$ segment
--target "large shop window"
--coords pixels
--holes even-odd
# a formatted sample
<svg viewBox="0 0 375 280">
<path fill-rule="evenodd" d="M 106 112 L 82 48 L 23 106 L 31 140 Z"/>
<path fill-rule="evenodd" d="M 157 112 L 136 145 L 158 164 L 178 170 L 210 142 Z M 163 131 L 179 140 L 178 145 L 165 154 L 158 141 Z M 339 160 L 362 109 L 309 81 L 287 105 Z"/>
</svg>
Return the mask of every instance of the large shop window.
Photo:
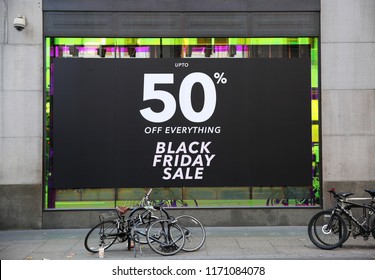
<svg viewBox="0 0 375 280">
<path fill-rule="evenodd" d="M 320 113 L 318 37 L 277 38 L 57 38 L 47 37 L 45 43 L 45 209 L 94 209 L 137 204 L 148 188 L 154 188 L 151 199 L 158 201 L 163 200 L 168 207 L 309 207 L 320 204 Z"/>
</svg>

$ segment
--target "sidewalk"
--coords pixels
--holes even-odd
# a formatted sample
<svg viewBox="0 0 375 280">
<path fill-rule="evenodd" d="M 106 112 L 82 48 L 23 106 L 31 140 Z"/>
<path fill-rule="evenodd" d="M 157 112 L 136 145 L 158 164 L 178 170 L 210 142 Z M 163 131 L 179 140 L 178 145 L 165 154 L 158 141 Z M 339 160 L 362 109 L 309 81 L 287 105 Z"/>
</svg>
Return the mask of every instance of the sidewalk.
<svg viewBox="0 0 375 280">
<path fill-rule="evenodd" d="M 282 227 L 206 227 L 207 238 L 203 247 L 195 252 L 181 252 L 173 256 L 166 257 L 156 254 L 146 245 L 142 246 L 143 255 L 137 254 L 137 259 L 174 259 L 179 260 L 184 259 L 188 260 L 213 259 L 256 259 L 260 260 L 303 259 L 320 260 L 324 259 L 339 260 L 375 260 L 375 239 L 371 237 L 365 242 L 361 236 L 356 239 L 350 238 L 343 247 L 332 250 L 323 250 L 316 247 L 311 243 L 307 234 L 307 227 L 301 226 L 286 226 Z M 98 254 L 88 253 L 84 247 L 84 240 L 88 229 L 43 229 L 41 230 L 26 230 L 0 231 L 0 260 L 7 260 L 98 260 Z M 115 244 L 105 252 L 105 259 L 111 260 L 134 259 L 134 252 L 125 250 L 127 244 Z"/>
</svg>

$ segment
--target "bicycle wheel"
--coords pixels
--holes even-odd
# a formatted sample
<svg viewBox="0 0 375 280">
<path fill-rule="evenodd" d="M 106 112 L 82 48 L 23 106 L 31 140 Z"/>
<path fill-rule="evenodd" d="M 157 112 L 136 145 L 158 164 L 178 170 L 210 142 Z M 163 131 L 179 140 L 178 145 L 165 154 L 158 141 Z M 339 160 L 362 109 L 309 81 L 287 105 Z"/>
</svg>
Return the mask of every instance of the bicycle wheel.
<svg viewBox="0 0 375 280">
<path fill-rule="evenodd" d="M 347 238 L 347 226 L 344 220 L 339 214 L 335 213 L 332 214 L 332 211 L 321 211 L 312 217 L 309 223 L 308 228 L 308 233 L 309 237 L 313 244 L 322 249 L 333 249 L 341 245 Z"/>
<path fill-rule="evenodd" d="M 153 251 L 159 254 L 166 256 L 173 255 L 179 252 L 183 248 L 185 240 L 185 236 L 182 229 L 177 223 L 177 221 L 168 219 L 159 219 L 150 224 L 146 235 L 148 244 Z"/>
<path fill-rule="evenodd" d="M 343 241 L 341 245 L 347 241 L 350 236 L 352 232 L 352 223 L 350 218 L 348 214 L 344 213 L 342 213 L 341 216 L 343 219 L 345 223 L 347 228 L 347 232 L 346 236 Z"/>
<path fill-rule="evenodd" d="M 206 233 L 205 229 L 198 219 L 192 216 L 188 215 L 182 215 L 176 218 L 178 224 L 182 229 L 184 233 L 185 237 L 185 243 L 183 248 L 181 249 L 184 251 L 190 252 L 195 251 L 201 248 L 203 245 L 206 239 Z"/>
<path fill-rule="evenodd" d="M 368 225 L 374 239 L 375 239 L 375 214 L 372 214 L 369 218 L 369 220 Z"/>
<path fill-rule="evenodd" d="M 350 218 L 348 214 L 344 213 L 342 213 L 340 214 L 344 221 L 347 227 L 347 234 L 343 241 L 341 245 L 347 241 L 351 234 L 352 230 L 352 223 Z M 327 213 L 327 215 L 331 215 L 333 209 L 328 209 L 323 211 Z"/>
<path fill-rule="evenodd" d="M 169 219 L 170 216 L 164 208 L 160 208 L 154 207 L 159 211 L 151 212 L 147 210 L 143 207 L 139 207 L 137 208 L 136 208 L 131 212 L 129 216 L 129 220 L 133 221 L 133 224 L 138 234 L 138 242 L 141 244 L 147 244 L 147 237 L 146 239 L 147 230 L 150 224 L 154 221 L 161 218 L 165 218 Z"/>
<path fill-rule="evenodd" d="M 114 221 L 103 221 L 92 228 L 86 235 L 84 243 L 86 250 L 93 253 L 97 253 L 102 245 L 106 251 L 116 240 L 118 236 L 118 232 L 117 223 Z"/>
</svg>

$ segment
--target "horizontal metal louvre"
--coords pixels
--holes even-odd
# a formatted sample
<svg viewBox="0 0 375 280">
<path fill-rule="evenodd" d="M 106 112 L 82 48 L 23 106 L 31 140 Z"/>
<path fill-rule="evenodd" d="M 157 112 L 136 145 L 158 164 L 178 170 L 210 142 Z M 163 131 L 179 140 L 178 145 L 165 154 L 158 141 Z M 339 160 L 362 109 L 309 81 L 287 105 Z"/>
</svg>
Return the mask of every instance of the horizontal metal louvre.
<svg viewBox="0 0 375 280">
<path fill-rule="evenodd" d="M 47 36 L 51 35 L 62 36 L 108 36 L 115 31 L 115 25 L 116 19 L 113 13 L 109 13 L 77 12 L 65 12 L 61 13 L 46 13 L 44 19 L 44 31 Z"/>
<path fill-rule="evenodd" d="M 319 36 L 319 12 L 244 12 L 240 13 L 234 12 L 201 12 L 197 13 L 165 12 L 148 13 L 132 12 L 44 12 L 44 32 L 45 36 L 97 36 L 114 37 L 118 36 L 129 37 L 149 36 L 150 37 L 176 37 L 213 36 L 221 37 L 260 36 Z"/>
<path fill-rule="evenodd" d="M 141 36 L 162 36 L 167 37 L 172 36 L 176 36 L 176 34 L 180 34 L 182 28 L 181 21 L 181 15 L 174 13 L 117 13 L 117 28 L 118 32 L 116 36 L 138 37 Z"/>
<path fill-rule="evenodd" d="M 265 13 L 252 13 L 249 18 L 249 27 L 248 31 L 251 36 L 276 36 L 280 35 L 291 36 L 315 36 L 319 35 L 319 22 L 320 18 L 318 13 L 308 13 L 304 12 L 298 13 L 293 13 L 281 12 L 277 13 L 271 12 Z"/>
<path fill-rule="evenodd" d="M 244 14 L 236 13 L 237 14 L 229 13 L 192 13 L 184 15 L 184 23 L 185 31 L 184 29 L 185 36 L 189 37 L 194 36 L 209 36 L 207 37 L 216 36 L 220 37 L 231 36 L 240 36 L 243 34 L 248 34 L 247 26 L 248 20 L 248 15 Z"/>
<path fill-rule="evenodd" d="M 102 11 L 125 12 L 213 12 L 243 12 L 266 11 L 320 11 L 320 0 L 232 0 L 104 0 L 62 0 L 43 0 L 43 11 Z"/>
</svg>

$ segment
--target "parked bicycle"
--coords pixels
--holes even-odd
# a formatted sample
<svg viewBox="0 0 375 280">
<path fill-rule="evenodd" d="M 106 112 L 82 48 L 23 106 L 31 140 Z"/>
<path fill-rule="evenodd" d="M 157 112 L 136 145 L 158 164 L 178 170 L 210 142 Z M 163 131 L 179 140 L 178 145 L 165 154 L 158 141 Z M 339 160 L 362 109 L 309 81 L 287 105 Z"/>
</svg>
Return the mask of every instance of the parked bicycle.
<svg viewBox="0 0 375 280">
<path fill-rule="evenodd" d="M 128 240 L 128 249 L 134 246 L 134 252 L 136 257 L 137 248 L 141 252 L 140 244 L 148 244 L 152 250 L 162 255 L 172 255 L 177 253 L 181 250 L 188 251 L 195 251 L 202 247 L 205 241 L 206 235 L 204 227 L 196 218 L 189 215 L 184 215 L 174 218 L 164 209 L 163 205 L 151 205 L 150 196 L 152 189 L 150 189 L 144 196 L 140 202 L 140 206 L 132 210 L 127 218 L 126 215 L 130 209 L 129 207 L 117 207 L 115 212 L 113 211 L 99 215 L 100 222 L 89 231 L 85 239 L 85 247 L 89 252 L 97 253 L 100 248 L 107 249 L 115 243 L 122 243 Z"/>
<path fill-rule="evenodd" d="M 371 197 L 371 202 L 366 204 L 353 202 L 348 198 L 354 194 L 350 192 L 338 193 L 332 187 L 329 191 L 333 196 L 335 200 L 335 205 L 333 209 L 322 211 L 314 215 L 311 219 L 308 226 L 308 235 L 313 244 L 322 249 L 333 249 L 341 246 L 351 235 L 355 238 L 360 235 L 367 241 L 371 234 L 375 239 L 375 190 L 365 190 Z M 352 211 L 353 208 L 358 208 L 362 210 L 360 217 L 355 217 Z"/>
<path fill-rule="evenodd" d="M 162 204 L 155 204 L 150 200 L 150 196 L 153 190 L 151 187 L 146 194 L 142 198 L 138 204 L 138 206 L 131 211 L 129 215 L 129 219 L 133 219 L 136 218 L 145 222 L 139 223 L 137 228 L 139 232 L 139 244 L 147 244 L 146 233 L 147 229 L 151 222 L 157 219 L 170 219 L 171 217 L 165 209 Z M 154 211 L 150 211 L 150 209 L 153 210 Z"/>
<path fill-rule="evenodd" d="M 106 250 L 114 244 L 117 243 L 123 243 L 127 241 L 127 247 L 129 251 L 133 246 L 135 257 L 137 253 L 137 249 L 141 250 L 139 246 L 140 242 L 140 235 L 145 234 L 145 229 L 150 222 L 156 220 L 152 217 L 151 208 L 146 211 L 142 215 L 130 217 L 126 217 L 125 214 L 131 209 L 128 207 L 117 207 L 115 212 L 109 212 L 99 215 L 100 223 L 94 226 L 88 233 L 85 238 L 84 244 L 86 249 L 90 252 L 95 253 L 99 252 L 100 247 L 101 249 Z"/>
<path fill-rule="evenodd" d="M 147 229 L 146 239 L 151 249 L 157 253 L 163 255 L 171 255 L 175 254 L 181 250 L 188 252 L 196 251 L 202 247 L 205 241 L 206 237 L 205 229 L 198 219 L 189 215 L 183 215 L 174 219 L 172 216 L 170 219 L 158 219 L 152 222 Z M 183 235 L 181 237 L 181 230 Z"/>
<path fill-rule="evenodd" d="M 200 249 L 203 245 L 206 239 L 206 232 L 204 227 L 200 221 L 196 218 L 190 215 L 183 215 L 175 218 L 180 226 L 184 231 L 186 239 L 185 244 L 182 250 L 191 252 Z M 157 213 L 154 213 L 154 218 L 169 219 L 173 218 L 164 207 L 166 207 L 165 200 L 159 201 L 151 200 L 150 196 L 153 190 L 151 187 L 144 196 L 139 203 L 139 207 L 132 211 L 129 216 L 132 217 L 132 216 L 141 215 L 144 211 L 148 211 L 144 207 L 148 205 L 153 205 L 158 210 Z M 143 244 L 147 244 L 146 234 L 144 230 L 140 235 L 140 242 Z M 145 229 L 150 224 L 144 224 Z"/>
<path fill-rule="evenodd" d="M 180 251 L 183 247 L 185 243 L 185 237 L 184 232 L 178 224 L 177 220 L 171 219 L 158 219 L 151 223 L 147 230 L 147 241 L 151 249 L 157 253 L 166 256 L 175 254 Z"/>
</svg>

